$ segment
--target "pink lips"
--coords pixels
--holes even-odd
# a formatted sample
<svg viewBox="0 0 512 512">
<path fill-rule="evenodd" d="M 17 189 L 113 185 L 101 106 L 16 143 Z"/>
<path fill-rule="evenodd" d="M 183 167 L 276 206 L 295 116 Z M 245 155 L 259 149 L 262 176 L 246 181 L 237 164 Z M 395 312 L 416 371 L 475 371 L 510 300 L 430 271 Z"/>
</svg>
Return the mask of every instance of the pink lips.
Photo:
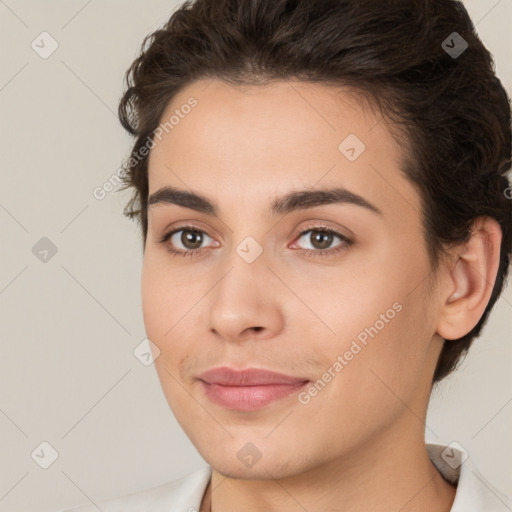
<svg viewBox="0 0 512 512">
<path fill-rule="evenodd" d="M 211 401 L 230 409 L 249 411 L 262 408 L 281 398 L 288 397 L 294 394 L 308 383 L 307 379 L 294 377 L 256 368 L 251 368 L 244 370 L 237 370 L 227 367 L 222 367 L 209 370 L 200 375 L 199 379 L 206 394 Z"/>
</svg>

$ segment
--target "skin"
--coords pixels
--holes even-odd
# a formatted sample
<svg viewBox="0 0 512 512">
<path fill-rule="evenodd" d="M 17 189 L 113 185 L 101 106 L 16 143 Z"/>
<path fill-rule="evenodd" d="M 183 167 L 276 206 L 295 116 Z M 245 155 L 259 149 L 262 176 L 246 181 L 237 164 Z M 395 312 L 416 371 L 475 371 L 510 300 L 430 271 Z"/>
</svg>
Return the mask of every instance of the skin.
<svg viewBox="0 0 512 512">
<path fill-rule="evenodd" d="M 199 104 L 151 150 L 149 161 L 149 195 L 168 185 L 202 194 L 219 205 L 219 218 L 169 203 L 150 206 L 142 276 L 142 305 L 147 335 L 161 351 L 154 363 L 166 398 L 183 430 L 214 471 L 200 511 L 364 511 L 450 511 L 456 489 L 443 480 L 428 458 L 424 442 L 425 420 L 434 369 L 445 338 L 454 340 L 472 330 L 487 307 L 497 270 L 501 232 L 496 221 L 481 218 L 469 243 L 455 248 L 436 275 L 432 274 L 422 233 L 419 194 L 399 170 L 405 148 L 394 139 L 386 122 L 360 97 L 345 90 L 303 82 L 276 82 L 267 86 L 235 87 L 217 80 L 194 82 L 173 98 L 161 119 L 167 119 L 193 95 Z M 403 307 L 325 387 L 304 406 L 294 395 L 253 412 L 233 411 L 209 401 L 197 378 L 206 369 L 219 366 L 263 368 L 316 382 L 350 346 L 359 333 L 376 322 L 396 302 Z M 380 208 L 382 216 L 350 203 L 323 205 L 271 217 L 270 201 L 292 190 L 321 188 L 342 185 Z M 159 238 L 187 222 L 204 232 L 201 252 L 191 257 L 173 256 Z M 354 241 L 336 253 L 320 254 L 345 244 L 335 236 L 325 250 L 315 242 L 315 230 L 327 226 Z M 339 145 L 351 132 L 364 142 L 366 150 L 352 163 L 338 150 Z M 249 264 L 235 250 L 248 235 L 256 239 L 264 252 Z M 246 467 L 236 454 L 249 441 L 262 455 L 252 467 Z M 172 238 L 175 250 L 192 250 L 199 245 L 184 245 L 180 232 Z M 307 257 L 306 249 L 318 252 Z"/>
</svg>

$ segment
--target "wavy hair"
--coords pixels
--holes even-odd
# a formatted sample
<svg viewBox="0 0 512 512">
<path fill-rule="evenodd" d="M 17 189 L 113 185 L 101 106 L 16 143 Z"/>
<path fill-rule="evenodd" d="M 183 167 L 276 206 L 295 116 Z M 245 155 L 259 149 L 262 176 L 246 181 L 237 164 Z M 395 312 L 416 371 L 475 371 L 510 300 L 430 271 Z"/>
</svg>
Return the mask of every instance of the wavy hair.
<svg viewBox="0 0 512 512">
<path fill-rule="evenodd" d="M 126 72 L 126 88 L 119 104 L 119 117 L 123 126 L 135 139 L 130 166 L 125 169 L 122 189 L 133 188 L 133 194 L 124 211 L 125 216 L 139 220 L 145 245 L 147 233 L 148 156 L 140 157 L 142 147 L 153 138 L 166 106 L 181 89 L 199 79 L 216 78 L 234 85 L 259 85 L 274 80 L 296 79 L 353 88 L 372 100 L 403 136 L 407 156 L 401 170 L 420 195 L 424 237 L 432 270 L 436 270 L 449 248 L 469 240 L 473 224 L 478 217 L 490 216 L 500 224 L 502 235 L 499 268 L 490 300 L 478 324 L 463 337 L 445 342 L 433 377 L 434 384 L 450 373 L 481 331 L 504 286 L 512 250 L 512 189 L 507 176 L 511 161 L 510 99 L 495 73 L 493 57 L 480 40 L 465 8 L 460 1 L 448 0 L 289 0 L 188 0 L 176 9 L 164 25 L 144 39 L 139 55 Z M 449 52 L 463 40 L 468 45 L 460 56 Z"/>
</svg>

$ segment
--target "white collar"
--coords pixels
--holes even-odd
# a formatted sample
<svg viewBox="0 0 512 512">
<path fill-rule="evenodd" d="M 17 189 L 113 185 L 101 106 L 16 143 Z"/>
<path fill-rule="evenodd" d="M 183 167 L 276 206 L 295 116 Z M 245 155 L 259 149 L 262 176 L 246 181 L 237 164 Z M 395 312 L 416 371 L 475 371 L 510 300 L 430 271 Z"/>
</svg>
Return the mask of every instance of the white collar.
<svg viewBox="0 0 512 512">
<path fill-rule="evenodd" d="M 450 512 L 512 512 L 512 500 L 490 484 L 476 468 L 472 462 L 470 456 L 463 450 L 457 448 L 451 443 L 447 446 L 432 444 L 426 444 L 428 456 L 435 467 L 447 481 L 457 486 L 455 498 Z"/>
</svg>

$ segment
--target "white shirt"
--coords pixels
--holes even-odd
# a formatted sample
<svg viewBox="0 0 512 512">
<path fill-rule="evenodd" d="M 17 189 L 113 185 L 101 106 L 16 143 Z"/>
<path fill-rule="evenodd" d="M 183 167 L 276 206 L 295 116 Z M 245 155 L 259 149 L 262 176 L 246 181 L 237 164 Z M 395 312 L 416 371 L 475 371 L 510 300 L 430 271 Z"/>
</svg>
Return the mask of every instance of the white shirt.
<svg viewBox="0 0 512 512">
<path fill-rule="evenodd" d="M 98 507 L 104 512 L 198 512 L 202 499 L 211 476 L 211 467 L 207 466 L 172 482 L 156 487 L 98 503 L 59 511 L 60 512 L 98 512 Z M 494 487 L 481 475 L 471 462 L 470 458 L 464 459 L 464 452 L 456 449 L 434 444 L 426 444 L 429 458 L 444 478 L 457 486 L 455 499 L 450 512 L 512 512 L 512 500 Z"/>
</svg>

